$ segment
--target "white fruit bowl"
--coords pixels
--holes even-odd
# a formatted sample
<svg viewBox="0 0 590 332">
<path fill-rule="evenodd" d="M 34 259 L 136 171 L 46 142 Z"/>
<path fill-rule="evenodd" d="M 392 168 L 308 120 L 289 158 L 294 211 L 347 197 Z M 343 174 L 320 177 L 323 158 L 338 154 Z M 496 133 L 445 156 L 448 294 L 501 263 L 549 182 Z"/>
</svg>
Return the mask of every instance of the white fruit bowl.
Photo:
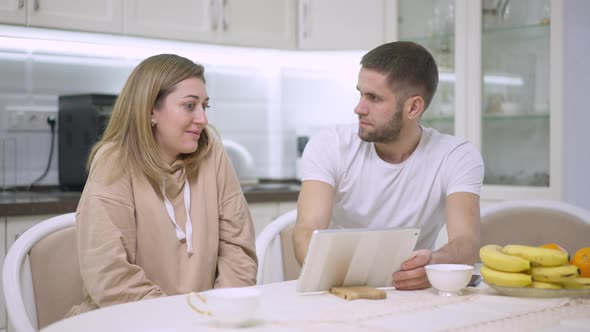
<svg viewBox="0 0 590 332">
<path fill-rule="evenodd" d="M 474 269 L 473 266 L 458 264 L 433 264 L 425 266 L 427 277 L 432 287 L 438 290 L 438 294 L 442 296 L 456 296 L 461 295 L 461 290 L 467 286 L 471 278 Z"/>
</svg>

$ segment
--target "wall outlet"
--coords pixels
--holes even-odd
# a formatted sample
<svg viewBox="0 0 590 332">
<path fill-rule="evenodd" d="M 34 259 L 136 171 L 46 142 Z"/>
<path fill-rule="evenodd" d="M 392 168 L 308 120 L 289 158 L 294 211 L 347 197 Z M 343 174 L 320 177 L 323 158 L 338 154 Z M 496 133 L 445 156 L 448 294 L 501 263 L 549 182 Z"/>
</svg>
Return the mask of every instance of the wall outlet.
<svg viewBox="0 0 590 332">
<path fill-rule="evenodd" d="M 4 115 L 4 129 L 8 131 L 50 131 L 51 128 L 48 123 L 47 120 L 49 116 L 55 116 L 57 124 L 57 116 L 58 112 L 56 107 L 44 106 L 7 106 Z"/>
</svg>

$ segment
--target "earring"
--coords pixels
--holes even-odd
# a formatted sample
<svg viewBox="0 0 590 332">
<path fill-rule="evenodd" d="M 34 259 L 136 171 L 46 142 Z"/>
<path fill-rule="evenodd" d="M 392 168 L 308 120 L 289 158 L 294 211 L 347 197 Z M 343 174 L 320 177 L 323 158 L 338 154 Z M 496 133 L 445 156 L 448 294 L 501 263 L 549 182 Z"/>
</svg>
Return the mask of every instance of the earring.
<svg viewBox="0 0 590 332">
<path fill-rule="evenodd" d="M 157 123 L 155 119 L 153 117 L 151 120 L 151 125 L 153 128 L 156 124 Z"/>
</svg>

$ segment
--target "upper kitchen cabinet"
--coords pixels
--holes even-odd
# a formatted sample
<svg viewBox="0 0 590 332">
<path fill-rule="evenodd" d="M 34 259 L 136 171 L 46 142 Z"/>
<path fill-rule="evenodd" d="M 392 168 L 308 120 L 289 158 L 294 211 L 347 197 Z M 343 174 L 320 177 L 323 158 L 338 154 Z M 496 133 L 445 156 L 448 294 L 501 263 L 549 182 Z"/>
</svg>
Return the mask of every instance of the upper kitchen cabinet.
<svg viewBox="0 0 590 332">
<path fill-rule="evenodd" d="M 297 4 L 295 0 L 222 0 L 222 11 L 220 27 L 222 34 L 221 39 L 224 44 L 274 48 L 294 48 L 296 45 L 296 20 Z"/>
<path fill-rule="evenodd" d="M 124 2 L 125 8 L 124 31 L 127 34 L 150 37 L 187 40 L 193 41 L 198 40 L 204 42 L 213 42 L 217 40 L 219 25 L 219 12 L 221 8 L 218 4 L 218 0 L 172 0 L 164 3 L 158 0 L 127 0 Z"/>
<path fill-rule="evenodd" d="M 232 45 L 279 48 L 295 48 L 296 6 L 295 0 L 252 0 L 248 1 L 238 0 L 176 0 L 170 1 L 163 5 L 161 1 L 153 0 L 125 0 L 125 33 L 134 35 L 203 42 L 208 43 L 218 43 Z"/>
<path fill-rule="evenodd" d="M 384 0 L 299 0 L 299 18 L 298 45 L 300 49 L 315 50 L 360 49 L 371 49 L 383 43 L 384 39 Z"/>
<path fill-rule="evenodd" d="M 26 25 L 26 15 L 25 0 L 0 0 L 0 23 L 22 25 Z"/>
<path fill-rule="evenodd" d="M 422 122 L 441 131 L 465 137 L 481 149 L 485 164 L 485 174 L 482 198 L 488 200 L 527 199 L 564 199 L 564 131 L 563 126 L 565 114 L 564 99 L 564 0 L 388 0 L 386 14 L 397 19 L 389 20 L 386 30 L 388 40 L 411 40 L 421 44 L 431 51 L 439 66 L 439 86 L 433 103 L 423 116 Z"/>
<path fill-rule="evenodd" d="M 123 2 L 120 0 L 82 0 L 78 1 L 64 0 L 26 0 L 27 21 L 27 25 L 39 27 L 58 28 L 73 30 L 112 33 L 122 33 L 123 20 Z"/>
</svg>

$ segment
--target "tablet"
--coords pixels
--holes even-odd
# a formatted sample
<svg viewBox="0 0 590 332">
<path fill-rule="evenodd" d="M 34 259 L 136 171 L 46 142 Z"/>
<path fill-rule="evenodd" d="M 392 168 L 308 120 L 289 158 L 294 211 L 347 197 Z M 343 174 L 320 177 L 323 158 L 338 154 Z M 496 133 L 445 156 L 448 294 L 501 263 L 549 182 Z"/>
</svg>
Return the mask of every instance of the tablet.
<svg viewBox="0 0 590 332">
<path fill-rule="evenodd" d="M 308 251 L 296 287 L 297 292 L 305 292 L 328 291 L 331 287 L 367 285 L 373 287 L 392 287 L 392 274 L 400 269 L 401 263 L 410 258 L 414 249 L 420 232 L 419 229 L 382 228 L 376 229 L 364 229 L 337 229 L 315 230 L 312 235 Z"/>
</svg>

